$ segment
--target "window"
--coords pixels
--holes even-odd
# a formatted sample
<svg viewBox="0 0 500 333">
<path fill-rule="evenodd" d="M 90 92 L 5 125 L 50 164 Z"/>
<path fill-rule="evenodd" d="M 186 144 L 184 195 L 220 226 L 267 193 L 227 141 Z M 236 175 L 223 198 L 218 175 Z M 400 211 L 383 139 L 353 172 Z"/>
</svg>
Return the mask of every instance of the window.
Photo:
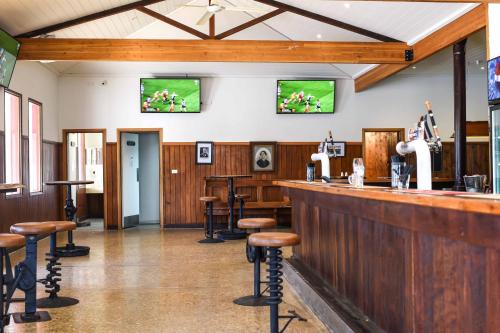
<svg viewBox="0 0 500 333">
<path fill-rule="evenodd" d="M 22 183 L 21 172 L 21 95 L 6 89 L 4 91 L 4 102 L 5 120 L 4 124 L 5 130 L 5 183 Z M 16 192 L 7 193 L 7 195 L 18 194 L 22 192 L 19 190 Z"/>
<path fill-rule="evenodd" d="M 34 100 L 30 99 L 28 100 L 29 112 L 29 186 L 30 193 L 42 192 L 42 104 Z"/>
</svg>

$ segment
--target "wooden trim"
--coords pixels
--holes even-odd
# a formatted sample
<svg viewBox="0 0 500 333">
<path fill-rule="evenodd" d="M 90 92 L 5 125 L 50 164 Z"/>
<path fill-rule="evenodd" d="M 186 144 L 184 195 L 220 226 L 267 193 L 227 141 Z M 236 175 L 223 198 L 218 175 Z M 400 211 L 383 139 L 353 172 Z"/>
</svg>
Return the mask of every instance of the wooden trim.
<svg viewBox="0 0 500 333">
<path fill-rule="evenodd" d="M 106 168 L 107 164 L 106 154 L 107 136 L 107 131 L 104 127 L 100 129 L 63 129 L 62 132 L 63 139 L 62 156 L 62 169 L 61 171 L 62 179 L 67 179 L 67 160 L 68 138 L 67 138 L 69 133 L 102 133 L 102 148 L 103 170 L 103 195 L 104 201 L 103 224 L 103 229 L 108 230 L 107 211 L 108 211 L 107 202 L 109 198 L 107 196 L 107 178 L 112 176 L 107 174 Z M 66 187 L 61 188 L 62 198 L 66 197 Z M 64 214 L 62 211 L 62 217 Z"/>
<path fill-rule="evenodd" d="M 170 18 L 163 15 L 148 8 L 144 7 L 139 7 L 135 9 L 156 19 L 166 23 L 179 29 L 189 33 L 201 39 L 208 39 L 211 38 L 207 35 L 197 30 L 190 27 Z"/>
<path fill-rule="evenodd" d="M 128 11 L 135 9 L 139 7 L 145 6 L 161 2 L 164 0 L 142 0 L 109 9 L 74 19 L 62 22 L 48 26 L 18 35 L 17 34 L 16 38 L 29 38 L 38 36 L 67 28 L 96 20 Z"/>
<path fill-rule="evenodd" d="M 273 0 L 254 0 L 254 1 L 285 10 L 292 13 L 312 19 L 327 24 L 365 36 L 378 40 L 386 42 L 400 42 L 399 40 L 365 29 L 356 26 L 337 20 L 312 12 L 277 1 Z"/>
<path fill-rule="evenodd" d="M 164 207 L 164 190 L 163 153 L 163 128 L 117 128 L 117 190 L 117 197 L 118 209 L 117 214 L 118 218 L 117 225 L 117 229 L 122 229 L 122 188 L 121 161 L 121 132 L 136 133 L 158 133 L 159 145 L 159 171 L 160 175 L 159 179 L 160 185 L 159 189 L 160 215 L 160 228 L 163 228 L 165 224 Z"/>
<path fill-rule="evenodd" d="M 380 65 L 359 77 L 355 81 L 355 92 L 362 92 L 378 82 L 395 74 L 424 59 L 482 29 L 486 26 L 487 20 L 487 5 L 483 4 L 470 11 L 452 22 L 413 45 L 414 56 L 414 60 L 405 64 L 390 64 Z"/>
<path fill-rule="evenodd" d="M 285 10 L 281 9 L 277 9 L 273 11 L 256 18 L 253 19 L 240 25 L 228 30 L 215 36 L 215 39 L 223 39 L 228 37 L 241 31 L 249 28 L 255 25 L 265 21 L 271 18 L 286 12 Z"/>
<path fill-rule="evenodd" d="M 393 42 L 347 42 L 291 41 L 226 40 L 171 40 L 137 39 L 37 39 L 19 39 L 22 45 L 18 56 L 19 60 L 93 61 L 160 61 L 183 62 L 256 62 L 303 63 L 379 63 L 405 64 L 405 51 L 412 48 L 405 43 Z"/>
</svg>

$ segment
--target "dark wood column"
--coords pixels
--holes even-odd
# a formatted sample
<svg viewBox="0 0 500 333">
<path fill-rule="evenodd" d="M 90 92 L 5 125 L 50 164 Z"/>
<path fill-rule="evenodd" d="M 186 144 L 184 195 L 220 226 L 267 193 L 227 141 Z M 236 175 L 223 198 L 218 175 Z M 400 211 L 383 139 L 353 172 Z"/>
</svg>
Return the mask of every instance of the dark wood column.
<svg viewBox="0 0 500 333">
<path fill-rule="evenodd" d="M 455 171 L 454 190 L 465 190 L 463 177 L 466 171 L 466 68 L 465 51 L 466 39 L 457 43 L 453 47 L 454 77 L 454 124 L 455 136 L 454 140 L 455 144 Z"/>
</svg>

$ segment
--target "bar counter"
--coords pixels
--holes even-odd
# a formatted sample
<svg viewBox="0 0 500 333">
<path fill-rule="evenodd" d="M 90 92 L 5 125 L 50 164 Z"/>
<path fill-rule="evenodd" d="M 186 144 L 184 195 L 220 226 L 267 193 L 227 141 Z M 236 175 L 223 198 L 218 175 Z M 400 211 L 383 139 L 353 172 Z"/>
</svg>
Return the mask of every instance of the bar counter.
<svg viewBox="0 0 500 333">
<path fill-rule="evenodd" d="M 390 189 L 372 186 L 359 189 L 340 184 L 309 183 L 301 181 L 275 181 L 292 200 L 292 228 L 301 236 L 301 244 L 295 247 L 289 262 L 354 332 L 500 332 L 500 200 L 492 200 L 493 196 L 466 197 L 450 192 L 420 191 L 394 191 Z"/>
</svg>

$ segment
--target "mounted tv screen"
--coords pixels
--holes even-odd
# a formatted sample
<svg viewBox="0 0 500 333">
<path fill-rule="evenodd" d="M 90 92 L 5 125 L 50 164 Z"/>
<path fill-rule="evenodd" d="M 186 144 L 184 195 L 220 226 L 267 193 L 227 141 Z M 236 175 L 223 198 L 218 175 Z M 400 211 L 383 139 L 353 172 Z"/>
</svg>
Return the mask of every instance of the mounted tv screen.
<svg viewBox="0 0 500 333">
<path fill-rule="evenodd" d="M 277 114 L 332 114 L 335 110 L 335 94 L 336 82 L 333 80 L 279 80 L 277 83 Z"/>
<path fill-rule="evenodd" d="M 500 103 L 500 57 L 498 57 L 493 59 L 488 62 L 488 99 L 491 104 L 496 104 Z"/>
<path fill-rule="evenodd" d="M 146 113 L 200 113 L 200 79 L 155 78 L 142 78 L 140 82 L 141 96 L 141 112 Z"/>
<path fill-rule="evenodd" d="M 20 43 L 4 31 L 0 30 L 0 86 L 8 88 L 10 83 L 13 72 L 20 47 Z"/>
</svg>

